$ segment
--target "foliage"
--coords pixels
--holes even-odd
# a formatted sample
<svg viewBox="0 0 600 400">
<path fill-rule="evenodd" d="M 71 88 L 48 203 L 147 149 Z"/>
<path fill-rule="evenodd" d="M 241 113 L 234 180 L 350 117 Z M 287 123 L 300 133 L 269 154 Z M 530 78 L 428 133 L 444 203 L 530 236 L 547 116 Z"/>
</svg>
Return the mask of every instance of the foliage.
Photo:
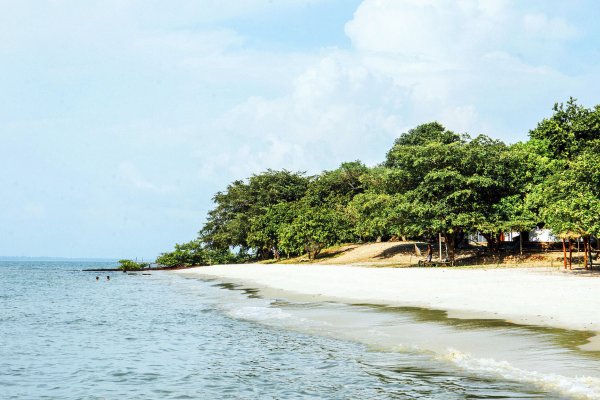
<svg viewBox="0 0 600 400">
<path fill-rule="evenodd" d="M 344 206 L 351 201 L 354 196 L 363 192 L 365 188 L 361 178 L 368 172 L 368 168 L 358 160 L 353 162 L 343 163 L 338 169 L 324 172 L 310 181 L 305 198 L 311 206 Z"/>
<path fill-rule="evenodd" d="M 530 141 L 509 145 L 484 135 L 474 137 L 450 131 L 438 122 L 422 124 L 401 134 L 387 153 L 383 163 L 369 168 L 359 161 L 343 163 L 336 169 L 312 177 L 299 172 L 269 170 L 232 183 L 213 197 L 215 205 L 195 241 L 175 246 L 174 251 L 162 254 L 157 260 L 160 264 L 172 266 L 241 262 L 306 254 L 313 260 L 324 247 L 345 242 L 365 241 L 397 237 L 430 238 L 441 234 L 445 236 L 451 255 L 456 245 L 468 234 L 479 232 L 485 236 L 490 247 L 495 249 L 502 233 L 508 231 L 527 231 L 539 224 L 546 224 L 561 236 L 600 235 L 600 169 L 597 164 L 600 153 L 600 105 L 588 110 L 571 98 L 566 104 L 556 104 L 550 117 L 542 120 L 530 133 Z"/>
<path fill-rule="evenodd" d="M 392 195 L 385 193 L 366 192 L 356 195 L 348 206 L 348 210 L 352 218 L 355 233 L 361 240 L 366 241 L 385 238 L 386 239 L 393 235 L 402 235 L 396 228 L 401 225 L 401 220 L 402 216 L 397 205 L 404 203 L 400 195 Z"/>
<path fill-rule="evenodd" d="M 593 236 L 600 236 L 600 173 L 598 167 L 598 152 L 594 150 L 587 150 L 572 160 L 563 162 L 563 167 L 550 176 L 531 193 L 529 200 L 539 206 L 539 215 L 554 232 L 564 237 Z"/>
<path fill-rule="evenodd" d="M 519 147 L 512 148 L 501 142 L 482 135 L 472 138 L 467 135 L 458 135 L 446 130 L 442 125 L 435 123 L 418 127 L 401 136 L 388 153 L 385 166 L 397 171 L 394 175 L 387 173 L 387 177 L 392 176 L 401 177 L 400 181 L 393 185 L 384 181 L 385 191 L 397 191 L 402 194 L 395 206 L 395 219 L 399 233 L 410 236 L 444 234 L 453 251 L 454 244 L 466 233 L 482 232 L 493 247 L 500 235 L 512 222 L 516 225 L 518 219 L 519 227 L 526 224 L 522 218 L 515 214 L 519 203 L 523 200 L 525 188 L 530 180 L 526 172 L 530 166 Z M 510 216 L 502 204 L 516 204 Z"/>
<path fill-rule="evenodd" d="M 395 156 L 394 152 L 403 148 L 406 146 L 421 146 L 430 143 L 450 144 L 453 143 L 461 142 L 462 140 L 461 136 L 451 131 L 447 130 L 444 126 L 437 122 L 431 122 L 429 123 L 423 124 L 402 134 L 398 139 L 396 139 L 393 147 L 388 153 L 386 161 L 388 165 L 393 164 Z"/>
<path fill-rule="evenodd" d="M 229 185 L 225 191 L 217 193 L 213 199 L 217 206 L 208 214 L 208 220 L 200 232 L 201 241 L 211 248 L 227 249 L 231 247 L 237 247 L 245 251 L 253 247 L 249 242 L 249 237 L 252 225 L 252 220 L 263 214 L 268 207 L 276 205 L 280 203 L 293 202 L 303 197 L 307 189 L 309 178 L 305 177 L 303 173 L 295 173 L 284 170 L 280 171 L 269 170 L 261 174 L 251 176 L 247 181 L 238 180 Z"/>
<path fill-rule="evenodd" d="M 537 186 L 533 187 L 527 198 L 528 203 L 538 212 L 539 218 L 558 235 L 565 237 L 600 235 L 600 171 L 598 167 L 598 161 L 600 154 L 600 105 L 590 110 L 578 105 L 572 97 L 567 103 L 566 107 L 562 104 L 555 104 L 553 116 L 540 122 L 535 130 L 531 131 L 531 142 L 535 144 L 537 151 L 549 159 L 550 170 L 546 172 Z"/>
<path fill-rule="evenodd" d="M 178 267 L 196 265 L 207 265 L 207 255 L 205 250 L 197 239 L 183 244 L 176 244 L 174 250 L 170 252 L 162 253 L 156 260 L 157 264 L 169 267 Z"/>
<path fill-rule="evenodd" d="M 302 204 L 296 210 L 296 214 L 291 223 L 283 225 L 280 229 L 279 233 L 280 239 L 280 247 L 283 252 L 287 254 L 297 254 L 306 253 L 311 260 L 315 258 L 324 247 L 340 243 L 344 238 L 343 234 L 349 227 L 345 225 L 346 221 L 342 213 L 333 209 L 324 207 L 311 207 L 310 205 Z"/>
<path fill-rule="evenodd" d="M 149 263 L 139 263 L 135 261 L 128 259 L 122 259 L 118 261 L 120 265 L 119 269 L 127 271 L 131 271 L 140 270 L 144 268 L 148 267 Z"/>
<path fill-rule="evenodd" d="M 600 104 L 593 109 L 589 109 L 577 104 L 575 99 L 570 98 L 566 105 L 556 103 L 553 108 L 554 114 L 549 118 L 542 120 L 535 129 L 530 132 L 530 136 L 533 143 L 546 155 L 552 158 L 559 159 L 571 159 L 575 157 L 587 148 L 590 142 L 596 141 L 600 140 Z"/>
<path fill-rule="evenodd" d="M 256 216 L 251 219 L 248 237 L 248 245 L 256 250 L 258 258 L 264 259 L 272 256 L 276 258 L 280 258 L 280 232 L 284 225 L 292 223 L 295 217 L 296 206 L 296 202 L 285 202 L 270 206 L 265 208 L 263 214 Z"/>
</svg>

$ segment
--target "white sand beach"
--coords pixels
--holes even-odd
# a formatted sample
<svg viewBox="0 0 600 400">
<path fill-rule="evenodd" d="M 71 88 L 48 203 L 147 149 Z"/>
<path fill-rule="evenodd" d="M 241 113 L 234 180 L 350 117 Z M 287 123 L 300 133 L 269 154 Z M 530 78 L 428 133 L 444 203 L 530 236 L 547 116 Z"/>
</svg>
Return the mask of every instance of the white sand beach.
<svg viewBox="0 0 600 400">
<path fill-rule="evenodd" d="M 423 307 L 447 311 L 449 316 L 461 318 L 488 318 L 501 319 L 521 324 L 527 324 L 579 330 L 600 331 L 600 277 L 590 276 L 577 276 L 546 268 L 520 269 L 513 268 L 501 269 L 403 268 L 373 268 L 345 265 L 278 265 L 246 264 L 200 267 L 176 271 L 177 274 L 198 276 L 245 284 L 252 287 L 279 290 L 295 294 L 317 296 L 324 300 L 335 300 L 347 302 Z"/>
</svg>

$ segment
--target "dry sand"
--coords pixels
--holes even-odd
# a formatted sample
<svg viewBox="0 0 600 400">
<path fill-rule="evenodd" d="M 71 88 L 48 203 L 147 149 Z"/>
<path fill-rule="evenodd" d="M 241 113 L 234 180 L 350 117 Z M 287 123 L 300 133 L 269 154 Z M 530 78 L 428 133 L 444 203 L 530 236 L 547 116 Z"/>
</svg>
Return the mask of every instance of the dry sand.
<svg viewBox="0 0 600 400">
<path fill-rule="evenodd" d="M 396 241 L 394 242 L 386 242 L 355 244 L 348 244 L 324 249 L 313 263 L 324 264 L 366 266 L 407 266 L 416 265 L 420 259 L 424 259 L 427 245 L 425 242 Z M 481 255 L 477 257 L 475 247 L 468 250 L 461 250 L 456 253 L 456 258 L 459 264 L 470 258 L 464 265 L 478 263 L 493 265 L 530 267 L 534 266 L 557 266 L 562 265 L 562 251 L 537 251 L 529 249 L 522 255 L 505 251 L 499 254 L 490 254 L 485 257 Z M 288 264 L 296 264 L 309 262 L 305 255 L 290 259 L 282 259 L 279 263 Z M 434 260 L 438 258 L 437 246 L 433 246 Z M 582 257 L 582 253 L 575 252 L 574 257 Z M 415 249 L 417 245 L 422 254 L 418 255 Z"/>
<path fill-rule="evenodd" d="M 547 268 L 523 269 L 384 268 L 372 268 L 344 265 L 279 265 L 246 264 L 202 267 L 176 271 L 176 273 L 243 283 L 253 287 L 274 289 L 303 295 L 318 296 L 324 300 L 423 307 L 448 311 L 450 317 L 503 319 L 511 322 L 600 332 L 600 278 L 593 276 L 576 276 Z"/>
<path fill-rule="evenodd" d="M 331 258 L 326 258 L 317 262 L 323 264 L 353 264 L 376 265 L 391 265 L 396 264 L 405 265 L 416 264 L 419 258 L 423 258 L 425 256 L 417 257 L 414 250 L 415 246 L 415 242 L 380 242 L 378 243 L 372 243 L 356 245 L 348 245 L 341 248 L 341 254 Z M 421 244 L 420 248 L 424 251 L 426 246 Z"/>
</svg>

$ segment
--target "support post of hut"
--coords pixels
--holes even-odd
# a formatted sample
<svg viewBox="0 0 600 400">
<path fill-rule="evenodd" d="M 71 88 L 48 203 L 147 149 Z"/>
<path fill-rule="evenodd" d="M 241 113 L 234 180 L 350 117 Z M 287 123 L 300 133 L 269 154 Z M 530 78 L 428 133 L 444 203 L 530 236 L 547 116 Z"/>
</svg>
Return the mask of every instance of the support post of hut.
<svg viewBox="0 0 600 400">
<path fill-rule="evenodd" d="M 564 269 L 567 269 L 567 263 L 566 246 L 566 242 L 565 238 L 562 238 L 563 251 L 563 255 Z"/>
</svg>

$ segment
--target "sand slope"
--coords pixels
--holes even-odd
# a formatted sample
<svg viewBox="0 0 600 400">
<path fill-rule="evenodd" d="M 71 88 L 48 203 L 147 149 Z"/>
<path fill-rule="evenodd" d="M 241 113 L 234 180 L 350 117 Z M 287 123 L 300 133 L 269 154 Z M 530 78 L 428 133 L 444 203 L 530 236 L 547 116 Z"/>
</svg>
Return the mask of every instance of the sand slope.
<svg viewBox="0 0 600 400">
<path fill-rule="evenodd" d="M 408 265 L 417 263 L 419 258 L 423 258 L 426 256 L 417 257 L 415 251 L 415 242 L 382 242 L 375 243 L 348 245 L 343 247 L 340 255 L 317 262 L 323 264 L 361 264 L 376 265 L 399 264 Z M 421 251 L 425 252 L 425 244 L 420 244 Z"/>
<path fill-rule="evenodd" d="M 349 244 L 325 249 L 314 263 L 323 264 L 350 265 L 375 266 L 407 266 L 416 265 L 420 259 L 425 258 L 427 244 L 422 242 L 397 241 L 393 242 L 367 243 L 361 244 Z M 506 251 L 484 255 L 473 248 L 469 250 L 459 250 L 456 254 L 457 261 L 466 265 L 482 264 L 510 266 L 557 266 L 562 265 L 562 252 L 554 251 L 535 251 L 531 249 L 526 249 L 525 253 L 521 256 L 515 248 L 514 252 Z M 305 255 L 291 260 L 281 259 L 282 264 L 291 264 L 309 262 Z M 434 261 L 438 258 L 437 246 L 433 245 Z M 421 255 L 416 255 L 415 244 L 420 249 Z M 582 258 L 582 253 L 575 252 L 573 256 Z"/>
</svg>

